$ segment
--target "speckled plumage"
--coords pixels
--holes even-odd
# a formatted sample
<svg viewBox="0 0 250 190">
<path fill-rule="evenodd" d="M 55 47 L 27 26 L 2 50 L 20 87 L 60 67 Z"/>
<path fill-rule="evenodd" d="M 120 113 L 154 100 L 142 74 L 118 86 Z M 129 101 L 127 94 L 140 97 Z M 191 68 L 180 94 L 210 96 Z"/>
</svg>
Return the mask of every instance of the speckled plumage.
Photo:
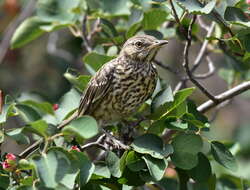
<svg viewBox="0 0 250 190">
<path fill-rule="evenodd" d="M 61 128 L 77 117 L 84 115 L 91 115 L 98 121 L 101 126 L 104 126 L 120 120 L 134 113 L 138 107 L 148 99 L 152 95 L 156 85 L 157 79 L 157 72 L 152 62 L 152 60 L 161 46 L 168 43 L 166 40 L 157 40 L 155 37 L 147 35 L 138 35 L 127 40 L 124 45 L 118 57 L 103 65 L 96 73 L 89 82 L 85 91 L 82 96 L 78 110 L 69 118 L 61 123 L 57 128 Z"/>
<path fill-rule="evenodd" d="M 100 125 L 106 125 L 119 120 L 133 113 L 144 102 L 151 96 L 155 88 L 157 80 L 157 72 L 152 62 L 152 60 L 160 46 L 167 43 L 167 41 L 160 41 L 151 36 L 145 35 L 139 35 L 141 36 L 136 36 L 128 40 L 124 45 L 118 57 L 105 64 L 92 78 L 87 87 L 81 99 L 78 111 L 78 116 L 85 115 L 90 115 L 94 117 L 99 121 Z M 153 45 L 158 44 L 157 46 L 151 47 Z M 151 48 L 153 49 L 148 50 L 145 48 Z"/>
</svg>

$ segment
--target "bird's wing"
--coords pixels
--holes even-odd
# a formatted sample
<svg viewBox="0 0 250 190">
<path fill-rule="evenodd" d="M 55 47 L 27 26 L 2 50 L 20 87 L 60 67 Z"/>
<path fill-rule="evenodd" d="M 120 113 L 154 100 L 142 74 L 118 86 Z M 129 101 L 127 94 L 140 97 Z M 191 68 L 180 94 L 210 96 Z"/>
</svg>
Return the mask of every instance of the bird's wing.
<svg viewBox="0 0 250 190">
<path fill-rule="evenodd" d="M 80 101 L 80 104 L 78 110 L 78 116 L 80 116 L 84 114 L 89 114 L 90 109 L 91 111 L 91 106 L 98 101 L 101 101 L 105 96 L 108 91 L 109 91 L 113 78 L 114 64 L 111 63 L 116 60 L 112 60 L 104 65 L 92 78 L 88 84 L 88 85 Z"/>
</svg>

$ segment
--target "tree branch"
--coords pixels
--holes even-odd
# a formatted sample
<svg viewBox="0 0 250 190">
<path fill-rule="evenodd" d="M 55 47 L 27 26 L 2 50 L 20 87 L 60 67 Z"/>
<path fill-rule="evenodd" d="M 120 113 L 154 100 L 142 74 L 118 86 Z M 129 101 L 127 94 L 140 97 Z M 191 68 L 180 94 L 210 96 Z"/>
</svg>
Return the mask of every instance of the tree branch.
<svg viewBox="0 0 250 190">
<path fill-rule="evenodd" d="M 183 65 L 188 76 L 190 81 L 195 85 L 210 99 L 214 102 L 217 102 L 216 98 L 206 89 L 193 77 L 192 72 L 189 67 L 189 50 L 191 45 L 192 39 L 191 31 L 192 31 L 193 24 L 194 24 L 196 19 L 196 15 L 194 15 L 192 20 L 189 26 L 188 33 L 188 39 L 185 45 L 184 50 L 184 61 Z"/>
<path fill-rule="evenodd" d="M 107 150 L 107 148 L 103 143 L 104 140 L 106 136 L 106 134 L 102 134 L 95 142 L 91 142 L 86 144 L 82 146 L 81 146 L 80 150 L 83 151 L 84 151 L 88 148 L 93 147 L 95 146 L 100 148 L 104 150 Z"/>
<path fill-rule="evenodd" d="M 215 73 L 215 67 L 212 61 L 209 56 L 206 56 L 206 59 L 208 63 L 208 69 L 209 69 L 207 73 L 201 74 L 195 74 L 193 75 L 195 79 L 206 79 L 211 76 Z"/>
<path fill-rule="evenodd" d="M 206 53 L 206 49 L 209 41 L 206 38 L 202 45 L 197 57 L 194 62 L 194 63 L 191 69 L 191 73 L 192 73 L 199 67 L 202 62 L 202 60 L 204 56 Z M 206 37 L 207 38 L 211 37 L 212 34 L 215 26 L 215 22 L 212 22 L 208 30 Z M 185 80 L 182 80 L 177 84 L 175 88 L 175 92 L 181 89 L 184 85 L 186 83 L 187 79 L 183 79 Z M 203 80 L 206 77 L 202 77 Z M 199 77 L 196 78 L 199 79 Z M 194 77 L 195 79 L 195 76 Z"/>
<path fill-rule="evenodd" d="M 225 101 L 230 99 L 248 90 L 250 90 L 250 81 L 246 81 L 238 85 L 233 88 L 222 93 L 216 96 L 215 97 L 217 101 L 215 102 L 211 100 L 209 100 L 201 105 L 196 109 L 202 113 L 204 113 L 211 109 L 212 108 L 220 104 Z"/>
<path fill-rule="evenodd" d="M 157 65 L 170 72 L 178 76 L 179 76 L 180 72 L 179 74 L 179 71 L 176 70 L 167 65 L 163 64 L 163 63 L 157 60 L 153 60 L 153 62 Z"/>
<path fill-rule="evenodd" d="M 90 47 L 90 43 L 87 37 L 87 31 L 86 33 L 87 29 L 87 26 L 86 28 L 87 22 L 87 14 L 85 14 L 82 21 L 82 32 L 83 46 L 86 48 L 87 52 L 91 52 L 92 50 L 91 45 Z"/>
<path fill-rule="evenodd" d="M 182 25 L 180 19 L 179 19 L 175 8 L 173 2 L 173 0 L 169 0 L 173 13 L 173 15 L 180 28 L 180 32 L 184 35 L 186 39 L 188 38 L 187 35 L 187 31 L 186 30 Z"/>
<path fill-rule="evenodd" d="M 200 50 L 197 57 L 194 62 L 193 66 L 191 70 L 191 72 L 194 72 L 198 67 L 201 63 L 203 57 L 204 57 L 206 50 L 209 40 L 207 38 L 211 37 L 212 34 L 215 27 L 215 22 L 212 22 L 207 33 L 206 38 L 204 41 Z"/>
</svg>

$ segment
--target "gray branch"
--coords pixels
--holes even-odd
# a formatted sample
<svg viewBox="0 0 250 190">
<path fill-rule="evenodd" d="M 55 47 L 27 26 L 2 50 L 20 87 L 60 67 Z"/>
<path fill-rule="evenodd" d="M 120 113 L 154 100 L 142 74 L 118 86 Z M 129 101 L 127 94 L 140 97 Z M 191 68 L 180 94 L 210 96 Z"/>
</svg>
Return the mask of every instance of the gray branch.
<svg viewBox="0 0 250 190">
<path fill-rule="evenodd" d="M 184 60 L 183 65 L 188 76 L 190 81 L 196 86 L 210 99 L 214 102 L 217 102 L 216 98 L 205 88 L 193 77 L 192 72 L 189 67 L 189 50 L 191 45 L 192 39 L 191 31 L 192 31 L 193 24 L 194 24 L 196 19 L 196 15 L 194 15 L 192 20 L 189 26 L 188 32 L 187 41 L 185 45 L 184 52 Z"/>
<path fill-rule="evenodd" d="M 236 96 L 250 89 L 250 81 L 246 81 L 238 85 L 233 88 L 222 93 L 216 96 L 215 97 L 217 101 L 215 102 L 211 100 L 209 100 L 206 102 L 200 105 L 197 109 L 199 111 L 203 113 L 207 112 L 207 111 L 216 106 L 230 99 L 231 99 Z"/>
</svg>

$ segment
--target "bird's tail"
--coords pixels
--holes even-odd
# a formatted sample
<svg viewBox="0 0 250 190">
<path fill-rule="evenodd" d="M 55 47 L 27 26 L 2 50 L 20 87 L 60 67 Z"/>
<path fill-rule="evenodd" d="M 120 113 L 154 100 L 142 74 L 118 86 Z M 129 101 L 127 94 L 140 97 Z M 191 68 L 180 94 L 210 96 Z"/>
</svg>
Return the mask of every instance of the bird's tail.
<svg viewBox="0 0 250 190">
<path fill-rule="evenodd" d="M 57 128 L 60 129 L 67 125 L 68 124 L 73 120 L 77 118 L 78 116 L 78 110 L 76 110 L 70 117 L 64 120 L 63 120 L 61 124 L 59 124 Z"/>
</svg>

